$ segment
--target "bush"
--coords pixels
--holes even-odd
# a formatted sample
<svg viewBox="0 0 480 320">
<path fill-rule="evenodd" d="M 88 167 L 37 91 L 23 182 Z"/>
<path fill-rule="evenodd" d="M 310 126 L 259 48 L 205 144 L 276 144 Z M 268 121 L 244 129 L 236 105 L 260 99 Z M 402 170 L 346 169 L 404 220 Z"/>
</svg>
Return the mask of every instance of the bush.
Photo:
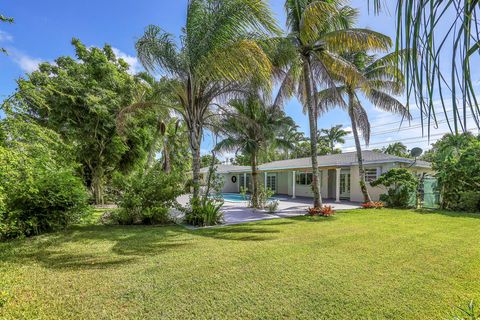
<svg viewBox="0 0 480 320">
<path fill-rule="evenodd" d="M 9 192 L 5 207 L 0 224 L 0 237 L 4 239 L 9 239 L 24 236 L 30 236 L 52 231 L 63 229 L 72 224 L 80 221 L 81 217 L 88 212 L 88 202 L 89 196 L 81 180 L 68 171 L 62 171 L 54 172 L 47 171 L 40 174 L 32 181 L 19 181 L 13 192 Z"/>
<path fill-rule="evenodd" d="M 312 216 L 323 216 L 327 217 L 332 216 L 336 213 L 332 206 L 324 206 L 320 208 L 309 208 L 307 211 L 307 215 Z"/>
<path fill-rule="evenodd" d="M 271 214 L 275 213 L 278 209 L 279 205 L 279 201 L 277 200 L 272 200 L 274 201 L 270 201 L 267 205 L 267 209 L 270 214 Z"/>
<path fill-rule="evenodd" d="M 410 196 L 417 188 L 418 184 L 418 180 L 411 172 L 404 168 L 394 168 L 383 174 L 376 180 L 370 183 L 374 186 L 382 185 L 387 188 L 387 193 L 380 196 L 380 201 L 385 202 L 388 207 L 401 208 L 405 208 L 409 207 L 410 200 Z"/>
<path fill-rule="evenodd" d="M 449 198 L 450 201 L 447 203 L 449 204 L 448 209 L 457 211 L 476 212 L 480 212 L 480 191 L 460 191 L 457 195 L 456 199 L 451 195 Z"/>
<path fill-rule="evenodd" d="M 121 180 L 117 178 L 117 196 L 116 203 L 120 209 L 114 211 L 103 219 L 110 223 L 116 223 L 124 225 L 139 224 L 166 224 L 171 222 L 169 214 L 170 208 L 179 207 L 176 198 L 184 193 L 184 175 L 177 172 L 165 173 L 159 165 L 157 165 L 145 172 L 139 172 Z"/>
<path fill-rule="evenodd" d="M 192 199 L 190 203 L 190 208 L 186 208 L 185 222 L 192 225 L 197 226 L 211 226 L 223 223 L 223 213 L 221 210 L 222 204 L 223 206 L 223 201 L 219 201 L 214 199 L 203 198 L 197 202 Z"/>
</svg>

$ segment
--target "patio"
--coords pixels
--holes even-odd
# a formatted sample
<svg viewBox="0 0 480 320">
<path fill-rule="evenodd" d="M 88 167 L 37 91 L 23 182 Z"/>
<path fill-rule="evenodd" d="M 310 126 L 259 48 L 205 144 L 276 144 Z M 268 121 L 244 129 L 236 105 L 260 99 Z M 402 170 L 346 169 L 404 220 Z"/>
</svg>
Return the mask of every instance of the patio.
<svg viewBox="0 0 480 320">
<path fill-rule="evenodd" d="M 257 221 L 292 217 L 305 215 L 308 208 L 312 206 L 312 199 L 305 197 L 298 197 L 294 199 L 287 196 L 276 196 L 275 198 L 279 200 L 279 207 L 275 214 L 270 214 L 262 210 L 256 210 L 248 207 L 246 202 L 225 202 L 223 206 L 225 225 L 231 225 Z M 347 210 L 360 208 L 360 204 L 358 203 L 347 201 L 343 201 L 337 204 L 334 200 L 326 199 L 323 204 L 331 206 L 336 210 Z M 181 205 L 184 205 L 188 203 L 188 196 L 181 196 L 178 200 Z"/>
</svg>

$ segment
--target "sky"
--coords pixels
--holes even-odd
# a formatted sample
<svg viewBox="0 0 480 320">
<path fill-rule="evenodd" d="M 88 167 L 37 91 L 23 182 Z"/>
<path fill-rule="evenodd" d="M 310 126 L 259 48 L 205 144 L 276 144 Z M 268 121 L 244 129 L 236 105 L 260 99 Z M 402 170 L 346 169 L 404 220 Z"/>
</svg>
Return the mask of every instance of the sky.
<svg viewBox="0 0 480 320">
<path fill-rule="evenodd" d="M 178 37 L 185 22 L 187 0 L 124 0 L 120 1 L 106 0 L 95 1 L 91 0 L 74 1 L 54 0 L 45 1 L 31 0 L 4 0 L 0 5 L 0 13 L 15 18 L 15 24 L 0 24 L 0 46 L 8 49 L 9 55 L 0 55 L 0 101 L 12 94 L 16 86 L 15 81 L 26 73 L 34 71 L 41 61 L 53 61 L 58 57 L 64 55 L 74 55 L 70 40 L 77 37 L 88 46 L 103 46 L 106 42 L 113 47 L 117 55 L 125 59 L 131 66 L 133 73 L 143 69 L 135 55 L 134 43 L 143 33 L 145 27 L 150 24 L 155 24 Z M 401 126 L 401 117 L 383 112 L 365 102 L 364 106 L 368 111 L 372 128 L 371 142 L 368 148 L 379 148 L 393 142 L 402 142 L 410 149 L 417 146 L 427 150 L 430 144 L 449 131 L 445 121 L 440 123 L 438 128 L 432 128 L 430 140 L 422 134 L 418 109 L 413 105 L 411 110 L 414 120 Z M 351 0 L 351 6 L 359 9 L 360 13 L 357 26 L 363 28 L 370 28 L 395 38 L 395 25 L 394 8 L 390 9 L 378 16 L 369 13 L 366 0 Z M 341 110 L 333 110 L 319 118 L 319 128 L 327 128 L 342 123 L 348 130 L 350 126 L 347 114 Z M 293 98 L 285 107 L 286 113 L 294 119 L 301 129 L 308 137 L 308 119 L 302 112 L 302 106 Z M 283 6 L 284 0 L 270 0 L 270 5 L 281 26 L 285 26 L 285 16 Z M 212 138 L 206 133 L 202 147 L 202 153 L 208 153 L 212 146 Z M 346 152 L 354 150 L 353 136 L 349 135 L 341 148 Z M 470 118 L 469 128 L 475 127 Z M 405 102 L 405 97 L 399 97 L 400 101 Z M 230 154 L 224 154 L 223 158 L 229 158 Z M 476 85 L 480 87 L 480 81 L 476 80 Z"/>
</svg>

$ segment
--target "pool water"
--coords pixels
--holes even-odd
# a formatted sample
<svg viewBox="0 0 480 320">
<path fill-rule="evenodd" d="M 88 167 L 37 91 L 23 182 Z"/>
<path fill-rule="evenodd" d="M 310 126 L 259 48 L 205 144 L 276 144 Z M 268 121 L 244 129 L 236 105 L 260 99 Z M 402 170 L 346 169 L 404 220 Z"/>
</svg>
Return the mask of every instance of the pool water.
<svg viewBox="0 0 480 320">
<path fill-rule="evenodd" d="M 229 202 L 244 202 L 249 200 L 250 199 L 250 195 L 246 195 L 247 199 L 245 199 L 243 195 L 236 193 L 222 193 L 221 195 L 224 201 Z M 269 199 L 272 200 L 278 200 L 277 198 L 273 197 Z"/>
</svg>

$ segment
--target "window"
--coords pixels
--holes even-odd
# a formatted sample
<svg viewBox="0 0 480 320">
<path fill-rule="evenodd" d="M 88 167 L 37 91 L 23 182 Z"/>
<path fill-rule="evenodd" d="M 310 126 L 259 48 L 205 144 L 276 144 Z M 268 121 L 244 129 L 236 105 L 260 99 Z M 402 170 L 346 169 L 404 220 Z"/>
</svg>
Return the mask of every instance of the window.
<svg viewBox="0 0 480 320">
<path fill-rule="evenodd" d="M 368 168 L 366 169 L 365 170 L 365 178 L 366 182 L 371 182 L 377 179 L 377 168 Z"/>
<path fill-rule="evenodd" d="M 311 173 L 297 173 L 296 176 L 296 184 L 299 185 L 311 185 L 313 180 L 313 174 Z"/>
</svg>

